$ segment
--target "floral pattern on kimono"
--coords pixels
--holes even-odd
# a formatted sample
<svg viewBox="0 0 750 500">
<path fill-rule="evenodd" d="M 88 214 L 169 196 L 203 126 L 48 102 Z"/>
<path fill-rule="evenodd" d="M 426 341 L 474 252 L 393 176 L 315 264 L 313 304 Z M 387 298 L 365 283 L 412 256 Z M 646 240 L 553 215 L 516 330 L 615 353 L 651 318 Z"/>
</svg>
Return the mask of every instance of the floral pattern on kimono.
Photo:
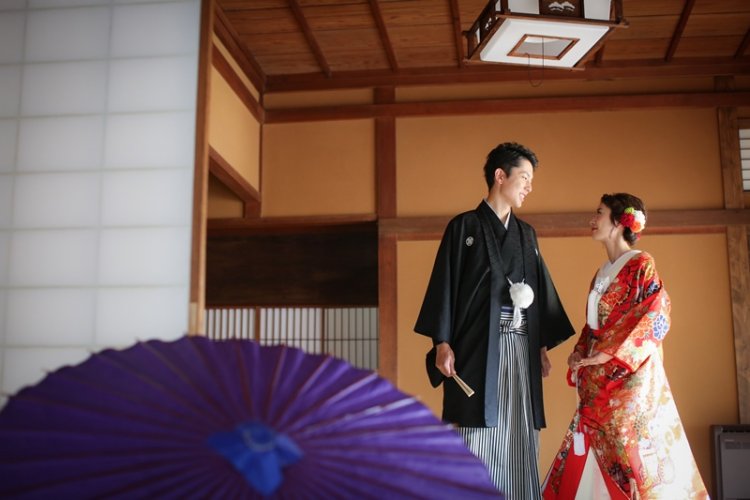
<svg viewBox="0 0 750 500">
<path fill-rule="evenodd" d="M 612 359 L 604 364 L 586 366 L 577 371 L 579 405 L 544 485 L 544 498 L 568 498 L 559 490 L 565 474 L 582 474 L 581 460 L 571 461 L 577 470 L 566 470 L 566 462 L 573 449 L 573 432 L 583 431 L 586 450 L 591 448 L 603 474 L 615 483 L 622 498 L 658 499 L 679 499 L 709 498 L 694 460 L 668 384 L 662 361 L 662 342 L 670 327 L 670 299 L 657 273 L 653 258 L 642 251 L 627 262 L 601 297 L 598 307 L 599 329 L 593 330 L 586 324 L 574 349 L 585 358 L 595 351 L 611 354 Z M 573 384 L 569 372 L 569 383 Z"/>
</svg>

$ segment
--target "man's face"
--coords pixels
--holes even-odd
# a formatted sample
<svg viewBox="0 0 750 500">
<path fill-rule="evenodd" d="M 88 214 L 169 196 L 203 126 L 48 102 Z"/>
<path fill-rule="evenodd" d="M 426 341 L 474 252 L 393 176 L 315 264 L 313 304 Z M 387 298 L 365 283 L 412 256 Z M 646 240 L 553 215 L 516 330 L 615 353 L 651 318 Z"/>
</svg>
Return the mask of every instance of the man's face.
<svg viewBox="0 0 750 500">
<path fill-rule="evenodd" d="M 510 171 L 510 175 L 506 176 L 502 170 L 498 169 L 500 173 L 500 194 L 511 207 L 520 208 L 527 197 L 532 191 L 533 169 L 532 165 L 528 160 L 522 159 L 517 167 L 513 167 Z"/>
</svg>

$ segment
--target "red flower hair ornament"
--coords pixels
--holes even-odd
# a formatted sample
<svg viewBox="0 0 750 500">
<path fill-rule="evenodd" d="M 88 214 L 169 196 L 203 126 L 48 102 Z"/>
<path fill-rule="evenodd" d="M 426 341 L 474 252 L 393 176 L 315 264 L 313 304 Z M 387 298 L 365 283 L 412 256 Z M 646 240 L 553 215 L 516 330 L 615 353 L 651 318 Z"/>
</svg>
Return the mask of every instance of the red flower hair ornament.
<svg viewBox="0 0 750 500">
<path fill-rule="evenodd" d="M 637 210 L 632 207 L 627 207 L 624 211 L 619 220 L 620 224 L 630 229 L 633 233 L 637 235 L 645 228 L 646 222 L 645 214 L 641 211 Z"/>
</svg>

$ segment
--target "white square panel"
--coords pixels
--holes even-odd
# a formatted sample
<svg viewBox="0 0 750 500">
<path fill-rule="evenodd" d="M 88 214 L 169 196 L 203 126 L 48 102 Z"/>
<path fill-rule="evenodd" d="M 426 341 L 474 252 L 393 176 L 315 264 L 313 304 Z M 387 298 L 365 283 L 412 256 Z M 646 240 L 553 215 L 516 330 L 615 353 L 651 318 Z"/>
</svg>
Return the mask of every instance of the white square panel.
<svg viewBox="0 0 750 500">
<path fill-rule="evenodd" d="M 186 228 L 145 228 L 141 229 L 113 229 L 103 230 L 101 236 L 99 271 L 99 284 L 116 286 L 127 285 L 182 285 L 189 281 L 190 230 Z"/>
<path fill-rule="evenodd" d="M 65 63 L 31 64 L 25 67 L 21 112 L 24 116 L 99 113 L 104 111 L 106 87 L 107 63 L 103 61 L 95 62 L 71 62 Z"/>
<path fill-rule="evenodd" d="M 193 166 L 194 154 L 195 113 L 191 112 L 164 113 L 123 115 L 113 115 L 108 117 L 107 122 L 105 144 L 105 167 L 132 168 L 184 167 Z"/>
<path fill-rule="evenodd" d="M 196 57 L 175 57 L 173 58 L 160 58 L 113 60 L 110 65 L 109 89 L 108 96 L 109 100 L 108 109 L 113 112 L 158 111 L 162 110 L 193 109 L 196 103 L 197 61 Z"/>
<path fill-rule="evenodd" d="M 11 224 L 12 207 L 13 197 L 13 189 L 15 177 L 9 174 L 0 174 L 0 229 L 5 228 L 9 228 Z"/>
<path fill-rule="evenodd" d="M 16 147 L 18 136 L 18 120 L 0 120 L 0 173 L 5 173 L 13 171 L 16 158 Z"/>
<path fill-rule="evenodd" d="M 45 62 L 67 60 L 80 60 L 102 58 L 107 56 L 110 28 L 110 8 L 104 7 L 91 7 L 93 8 L 61 9 L 48 9 L 29 12 L 26 31 L 26 61 L 35 62 Z"/>
<path fill-rule="evenodd" d="M 164 340 L 174 340 L 184 335 L 187 329 L 188 309 L 188 288 L 128 288 L 126 289 L 104 289 L 99 291 L 96 333 L 98 343 L 106 345 L 126 346 L 137 340 L 147 340 L 156 338 Z"/>
<path fill-rule="evenodd" d="M 0 117 L 17 117 L 20 109 L 21 93 L 21 65 L 0 65 Z"/>
<path fill-rule="evenodd" d="M 74 117 L 25 119 L 21 121 L 19 136 L 19 147 L 17 163 L 17 171 L 79 170 L 100 168 L 103 159 L 104 120 L 103 116 L 76 116 Z"/>
<path fill-rule="evenodd" d="M 191 224 L 192 208 L 192 197 L 193 171 L 188 169 L 172 170 L 117 172 L 105 173 L 103 177 L 102 216 L 101 223 L 106 226 L 121 225 L 187 225 Z"/>
<path fill-rule="evenodd" d="M 98 223 L 100 184 L 99 173 L 63 173 L 61 174 L 36 174 L 15 176 L 13 226 L 26 228 L 47 227 L 71 227 L 94 226 Z"/>
<path fill-rule="evenodd" d="M 609 30 L 608 26 L 598 25 L 589 25 L 573 22 L 554 22 L 531 19 L 506 18 L 500 26 L 480 52 L 480 60 L 485 61 L 525 65 L 543 65 L 547 67 L 573 67 Z M 538 58 L 515 55 L 510 55 L 516 46 L 522 41 L 525 36 L 554 39 L 573 39 L 578 41 L 558 59 Z"/>
<path fill-rule="evenodd" d="M 26 8 L 26 0 L 3 0 L 0 3 L 0 9 L 5 10 L 18 10 Z"/>
<path fill-rule="evenodd" d="M 8 11 L 4 12 L 0 11 L 0 64 L 17 63 L 21 62 L 23 58 L 24 25 L 26 14 L 22 12 L 12 12 Z"/>
<path fill-rule="evenodd" d="M 0 352 L 3 356 L 2 365 L 3 370 L 1 391 L 12 394 L 26 386 L 33 385 L 41 381 L 48 373 L 66 365 L 75 365 L 90 357 L 90 351 L 84 348 L 54 347 L 7 347 Z"/>
<path fill-rule="evenodd" d="M 123 5 L 114 7 L 112 34 L 111 54 L 116 57 L 132 57 L 152 55 L 190 54 L 196 52 L 198 47 L 200 10 L 198 2 L 192 2 L 148 4 L 144 5 Z"/>
<path fill-rule="evenodd" d="M 81 286 L 94 284 L 96 280 L 97 258 L 97 232 L 92 230 L 30 230 L 13 232 L 11 236 L 10 257 L 9 284 L 15 286 Z"/>
<path fill-rule="evenodd" d="M 94 343 L 95 291 L 91 289 L 25 289 L 23 290 L 8 290 L 7 298 L 6 342 L 10 345 L 41 346 L 55 345 L 62 346 L 75 346 L 88 345 Z"/>
</svg>

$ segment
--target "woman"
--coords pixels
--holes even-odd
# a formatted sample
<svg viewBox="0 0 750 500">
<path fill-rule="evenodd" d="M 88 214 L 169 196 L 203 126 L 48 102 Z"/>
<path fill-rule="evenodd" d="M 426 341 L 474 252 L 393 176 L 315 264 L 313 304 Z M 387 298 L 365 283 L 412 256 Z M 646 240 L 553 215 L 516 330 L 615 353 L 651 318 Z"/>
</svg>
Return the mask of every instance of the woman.
<svg viewBox="0 0 750 500">
<path fill-rule="evenodd" d="M 603 195 L 596 214 L 590 222 L 593 240 L 603 243 L 608 259 L 598 271 L 591 285 L 587 306 L 587 322 L 568 361 L 568 383 L 577 387 L 579 405 L 543 486 L 544 499 L 688 499 L 708 497 L 688 443 L 663 369 L 661 344 L 670 326 L 670 300 L 657 273 L 653 258 L 647 253 L 632 249 L 646 223 L 646 211 L 641 199 L 626 193 Z"/>
</svg>

